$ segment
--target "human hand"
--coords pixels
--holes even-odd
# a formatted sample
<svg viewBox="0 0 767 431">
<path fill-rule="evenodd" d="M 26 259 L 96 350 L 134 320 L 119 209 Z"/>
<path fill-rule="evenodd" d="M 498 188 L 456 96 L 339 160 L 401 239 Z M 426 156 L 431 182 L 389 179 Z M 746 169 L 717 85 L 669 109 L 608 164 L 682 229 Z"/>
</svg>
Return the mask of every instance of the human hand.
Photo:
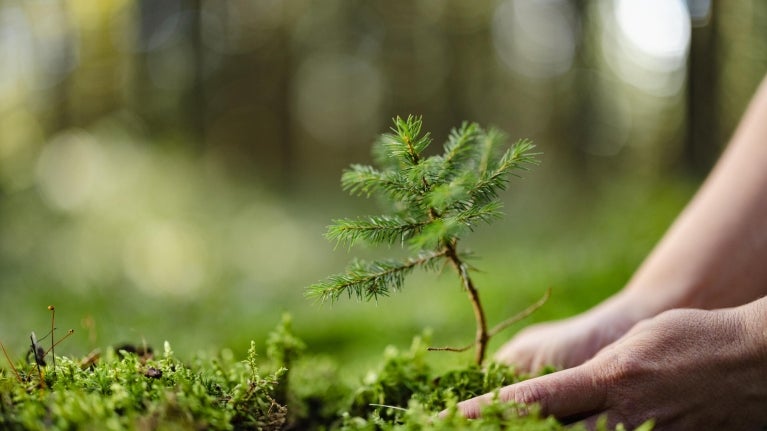
<svg viewBox="0 0 767 431">
<path fill-rule="evenodd" d="M 601 349 L 621 337 L 637 322 L 649 316 L 649 311 L 644 312 L 641 306 L 641 301 L 636 298 L 632 298 L 630 293 L 622 292 L 585 313 L 567 319 L 533 325 L 521 331 L 511 340 L 502 346 L 495 355 L 495 361 L 515 366 L 519 372 L 537 372 L 547 365 L 551 365 L 559 369 L 568 368 L 579 365 L 591 358 Z"/>
<path fill-rule="evenodd" d="M 610 427 L 620 422 L 632 429 L 648 419 L 655 419 L 655 430 L 674 429 L 721 429 L 734 430 L 758 429 L 767 423 L 767 347 L 766 301 L 765 297 L 761 302 L 761 312 L 754 316 L 753 303 L 739 308 L 710 311 L 681 309 L 664 312 L 656 317 L 639 323 L 618 341 L 599 352 L 594 358 L 579 366 L 501 388 L 500 401 L 513 401 L 525 404 L 540 404 L 543 415 L 552 415 L 567 423 L 582 421 L 592 429 L 600 415 L 607 415 Z M 481 406 L 492 399 L 492 394 L 488 394 L 459 403 L 458 408 L 466 417 L 478 417 Z"/>
</svg>

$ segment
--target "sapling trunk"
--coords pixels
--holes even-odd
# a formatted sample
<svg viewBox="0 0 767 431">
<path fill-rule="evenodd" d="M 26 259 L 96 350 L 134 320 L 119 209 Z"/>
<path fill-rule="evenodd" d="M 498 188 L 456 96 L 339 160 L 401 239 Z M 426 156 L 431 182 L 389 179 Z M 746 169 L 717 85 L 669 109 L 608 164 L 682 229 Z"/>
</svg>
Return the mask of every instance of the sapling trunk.
<svg viewBox="0 0 767 431">
<path fill-rule="evenodd" d="M 479 293 L 470 277 L 466 266 L 458 256 L 455 250 L 455 243 L 448 245 L 446 255 L 457 272 L 471 303 L 474 314 L 476 325 L 475 344 L 475 361 L 479 366 L 483 362 L 489 338 L 486 319 L 484 310 L 480 300 Z"/>
<path fill-rule="evenodd" d="M 392 212 L 384 215 L 335 220 L 326 235 L 329 239 L 351 246 L 359 242 L 374 244 L 403 244 L 416 251 L 416 256 L 403 260 L 388 260 L 373 262 L 353 261 L 344 273 L 335 275 L 308 288 L 308 295 L 321 299 L 334 301 L 343 294 L 369 300 L 401 289 L 405 278 L 414 268 L 437 269 L 445 260 L 453 266 L 472 306 L 476 324 L 475 341 L 464 348 L 433 348 L 429 350 L 465 351 L 474 346 L 476 364 L 482 364 L 490 337 L 508 325 L 509 320 L 489 330 L 478 291 L 471 278 L 465 256 L 458 252 L 457 243 L 480 222 L 488 222 L 500 216 L 501 205 L 498 193 L 506 187 L 510 174 L 536 163 L 534 147 L 528 140 L 522 140 L 503 150 L 504 135 L 493 129 L 486 131 L 473 123 L 465 123 L 450 133 L 442 155 L 426 157 L 422 154 L 431 142 L 429 134 L 421 134 L 422 119 L 410 115 L 407 119 L 395 118 L 391 134 L 383 134 L 375 149 L 379 160 L 379 168 L 354 164 L 342 175 L 342 186 L 353 194 L 368 196 L 378 193 L 392 203 Z"/>
</svg>

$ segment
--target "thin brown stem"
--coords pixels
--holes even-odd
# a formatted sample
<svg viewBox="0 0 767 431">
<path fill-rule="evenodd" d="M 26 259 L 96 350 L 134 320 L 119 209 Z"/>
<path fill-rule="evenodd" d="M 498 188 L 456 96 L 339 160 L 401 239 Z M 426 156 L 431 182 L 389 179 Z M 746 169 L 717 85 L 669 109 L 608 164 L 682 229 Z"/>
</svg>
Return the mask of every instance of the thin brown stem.
<svg viewBox="0 0 767 431">
<path fill-rule="evenodd" d="M 10 358 L 8 354 L 4 345 L 0 342 L 0 348 L 1 346 L 6 359 L 9 364 L 19 383 L 22 383 L 22 380 L 18 372 Z"/>
<path fill-rule="evenodd" d="M 487 336 L 488 340 L 513 324 L 518 322 L 527 317 L 536 311 L 547 302 L 551 294 L 551 288 L 548 288 L 540 299 L 515 315 L 496 325 L 491 329 L 488 332 Z M 432 351 L 464 352 L 477 345 L 474 342 L 467 345 L 459 347 L 452 347 L 448 346 L 442 347 L 428 347 L 427 350 Z"/>
<path fill-rule="evenodd" d="M 472 343 L 458 348 L 446 346 L 447 347 L 428 347 L 427 350 L 430 351 L 440 351 L 459 352 L 463 352 L 468 350 L 474 346 L 476 344 Z"/>
<path fill-rule="evenodd" d="M 43 356 L 47 355 L 48 353 L 52 353 L 55 346 L 59 345 L 62 342 L 74 333 L 74 329 L 69 329 L 66 335 L 57 341 L 46 351 L 45 352 Z"/>
<path fill-rule="evenodd" d="M 410 153 L 412 158 L 413 164 L 417 164 L 420 162 L 420 158 L 413 145 L 412 146 L 412 141 L 407 137 L 405 137 L 404 140 L 408 148 L 409 153 Z"/>
<path fill-rule="evenodd" d="M 453 239 L 444 247 L 444 253 L 456 270 L 469 297 L 474 312 L 476 324 L 475 347 L 475 361 L 479 366 L 483 362 L 489 338 L 485 314 L 479 298 L 479 294 L 468 273 L 467 267 L 458 256 L 456 249 L 457 240 Z M 411 140 L 406 138 L 405 141 L 412 156 L 413 164 L 418 164 L 420 159 L 412 144 Z M 461 351 L 469 350 L 470 346 L 465 348 L 452 348 L 448 347 L 440 348 L 429 348 L 429 350 L 452 351 L 462 352 Z M 432 221 L 437 219 L 441 216 L 435 208 L 429 207 L 429 217 Z M 425 191 L 431 188 L 429 181 L 423 176 L 422 181 Z"/>
<path fill-rule="evenodd" d="M 551 293 L 551 288 L 548 288 L 540 299 L 515 315 L 494 326 L 489 332 L 488 336 L 492 337 L 513 324 L 516 323 L 532 314 L 545 304 L 550 297 Z"/>
<path fill-rule="evenodd" d="M 52 357 L 52 361 L 54 373 L 55 374 L 56 367 L 55 360 L 55 350 L 54 352 L 55 342 L 54 344 L 55 338 L 54 332 L 55 326 L 55 306 L 51 305 L 47 308 L 52 312 L 51 319 L 51 346 L 50 351 L 53 351 Z"/>
<path fill-rule="evenodd" d="M 490 338 L 488 331 L 485 313 L 480 301 L 479 294 L 468 273 L 467 267 L 457 254 L 456 247 L 456 241 L 454 240 L 446 245 L 446 256 L 450 261 L 456 270 L 466 291 L 472 305 L 476 323 L 475 346 L 475 361 L 479 366 L 483 362 L 489 338 Z"/>
</svg>

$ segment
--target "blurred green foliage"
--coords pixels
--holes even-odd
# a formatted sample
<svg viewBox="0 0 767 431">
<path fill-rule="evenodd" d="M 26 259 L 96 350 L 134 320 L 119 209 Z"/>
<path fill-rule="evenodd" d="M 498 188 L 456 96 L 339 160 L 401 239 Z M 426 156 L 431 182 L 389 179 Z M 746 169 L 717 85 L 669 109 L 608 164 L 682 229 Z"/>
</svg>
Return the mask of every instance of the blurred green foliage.
<svg viewBox="0 0 767 431">
<path fill-rule="evenodd" d="M 726 141 L 767 64 L 767 3 L 754 0 L 727 5 L 690 1 L 692 14 L 681 1 L 663 1 L 639 15 L 636 1 L 556 1 L 552 2 L 435 0 L 347 2 L 336 0 L 254 1 L 168 0 L 40 1 L 0 0 L 0 338 L 15 358 L 24 355 L 30 330 L 42 333 L 49 325 L 46 305 L 57 305 L 57 327 L 77 330 L 56 352 L 73 355 L 126 341 L 160 345 L 168 338 L 183 353 L 246 345 L 249 339 L 261 340 L 284 310 L 293 313 L 295 328 L 311 350 L 340 357 L 351 370 L 365 369 L 386 344 L 405 345 L 427 325 L 453 338 L 434 340 L 436 344 L 462 343 L 471 333 L 471 315 L 459 286 L 441 301 L 429 301 L 434 281 L 417 275 L 405 287 L 410 293 L 373 304 L 335 304 L 333 312 L 304 300 L 302 288 L 348 260 L 344 250 L 331 250 L 322 237 L 326 220 L 371 209 L 346 203 L 336 183 L 340 168 L 369 158 L 369 143 L 396 114 L 422 113 L 427 129 L 445 131 L 464 120 L 497 126 L 513 138 L 531 138 L 545 154 L 540 168 L 506 198 L 507 220 L 490 230 L 480 229 L 469 244 L 483 255 L 478 276 L 491 320 L 512 314 L 552 287 L 552 299 L 529 322 L 565 316 L 587 308 L 621 287 L 688 199 Z"/>
</svg>

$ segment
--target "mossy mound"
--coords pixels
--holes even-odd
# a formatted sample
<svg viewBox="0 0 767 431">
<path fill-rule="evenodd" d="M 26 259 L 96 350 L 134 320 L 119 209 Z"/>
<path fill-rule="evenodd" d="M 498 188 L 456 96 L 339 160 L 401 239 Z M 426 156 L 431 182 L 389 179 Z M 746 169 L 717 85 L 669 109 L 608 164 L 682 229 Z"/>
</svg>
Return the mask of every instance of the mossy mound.
<svg viewBox="0 0 767 431">
<path fill-rule="evenodd" d="M 93 355 L 81 360 L 61 357 L 39 369 L 34 362 L 15 365 L 15 369 L 4 370 L 0 376 L 0 428 L 12 430 L 236 430 L 243 429 L 266 430 L 450 430 L 459 429 L 492 430 L 565 430 L 554 418 L 541 418 L 534 409 L 521 417 L 513 404 L 496 401 L 486 406 L 482 419 L 468 420 L 456 413 L 455 405 L 459 400 L 482 394 L 523 379 L 507 366 L 492 364 L 483 369 L 473 364 L 437 375 L 425 357 L 426 347 L 421 337 L 416 337 L 410 349 L 402 351 L 388 347 L 379 368 L 371 371 L 355 386 L 343 382 L 339 365 L 329 359 L 304 355 L 303 344 L 291 331 L 287 317 L 268 338 L 266 357 L 259 357 L 252 342 L 246 358 L 238 362 L 227 349 L 212 357 L 197 357 L 188 362 L 179 360 L 167 342 L 161 355 L 110 349 L 96 361 Z M 440 420 L 435 415 L 446 408 L 449 413 Z"/>
</svg>

